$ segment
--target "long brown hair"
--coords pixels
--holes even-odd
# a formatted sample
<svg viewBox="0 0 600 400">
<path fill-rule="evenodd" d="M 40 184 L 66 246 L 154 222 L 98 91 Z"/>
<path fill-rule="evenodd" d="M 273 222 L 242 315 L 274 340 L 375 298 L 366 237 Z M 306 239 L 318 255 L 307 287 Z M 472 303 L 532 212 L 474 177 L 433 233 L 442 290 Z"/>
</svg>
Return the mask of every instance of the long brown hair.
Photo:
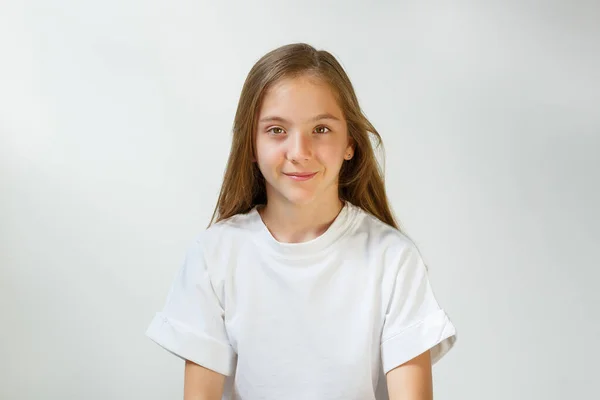
<svg viewBox="0 0 600 400">
<path fill-rule="evenodd" d="M 234 121 L 232 144 L 220 192 L 210 225 L 240 213 L 246 213 L 259 204 L 266 204 L 266 189 L 264 179 L 255 161 L 254 133 L 258 113 L 264 93 L 275 83 L 284 78 L 291 78 L 306 74 L 320 78 L 329 84 L 336 96 L 347 122 L 348 133 L 354 144 L 354 155 L 352 159 L 345 161 L 340 171 L 339 184 L 339 198 L 361 208 L 392 227 L 400 229 L 390 208 L 385 189 L 383 172 L 376 159 L 371 139 L 375 140 L 375 147 L 383 147 L 380 135 L 362 112 L 355 92 L 350 80 L 339 62 L 328 51 L 318 50 L 304 42 L 282 46 L 267 53 L 251 68 L 242 89 Z"/>
</svg>

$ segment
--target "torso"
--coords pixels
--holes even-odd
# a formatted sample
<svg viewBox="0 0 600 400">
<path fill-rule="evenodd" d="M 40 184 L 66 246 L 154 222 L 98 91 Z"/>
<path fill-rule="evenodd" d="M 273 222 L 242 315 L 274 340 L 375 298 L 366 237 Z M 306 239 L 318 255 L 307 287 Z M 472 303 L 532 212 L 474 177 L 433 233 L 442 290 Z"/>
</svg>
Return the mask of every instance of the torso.
<svg viewBox="0 0 600 400">
<path fill-rule="evenodd" d="M 400 243 L 403 237 L 354 206 L 348 205 L 326 234 L 310 242 L 294 244 L 282 244 L 271 238 L 255 210 L 245 215 L 239 215 L 227 222 L 227 240 L 215 229 L 208 239 L 213 242 L 204 248 L 215 250 L 207 255 L 207 265 L 218 265 L 220 269 L 211 271 L 212 283 L 225 308 L 225 324 L 230 343 L 237 355 L 236 374 L 228 379 L 225 399 L 332 399 L 349 400 L 386 399 L 385 383 L 382 375 L 380 349 L 382 328 L 396 270 L 383 267 L 390 264 L 384 259 L 392 255 L 379 251 L 386 241 Z"/>
</svg>

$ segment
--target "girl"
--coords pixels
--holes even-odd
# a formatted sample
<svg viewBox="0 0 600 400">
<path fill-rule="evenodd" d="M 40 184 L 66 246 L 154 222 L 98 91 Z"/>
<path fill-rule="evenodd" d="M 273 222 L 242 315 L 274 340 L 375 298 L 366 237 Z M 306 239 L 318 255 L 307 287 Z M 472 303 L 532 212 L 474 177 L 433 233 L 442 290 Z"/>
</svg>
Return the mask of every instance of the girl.
<svg viewBox="0 0 600 400">
<path fill-rule="evenodd" d="M 233 128 L 233 143 L 212 223 L 195 239 L 171 288 L 164 308 L 152 321 L 146 334 L 162 347 L 185 360 L 184 399 L 300 400 L 423 400 L 433 398 L 431 368 L 456 342 L 455 328 L 434 297 L 424 262 L 416 246 L 397 226 L 387 200 L 383 178 L 374 155 L 370 135 L 380 143 L 380 135 L 362 113 L 350 79 L 332 55 L 305 44 L 292 44 L 270 51 L 253 66 L 243 86 Z"/>
</svg>

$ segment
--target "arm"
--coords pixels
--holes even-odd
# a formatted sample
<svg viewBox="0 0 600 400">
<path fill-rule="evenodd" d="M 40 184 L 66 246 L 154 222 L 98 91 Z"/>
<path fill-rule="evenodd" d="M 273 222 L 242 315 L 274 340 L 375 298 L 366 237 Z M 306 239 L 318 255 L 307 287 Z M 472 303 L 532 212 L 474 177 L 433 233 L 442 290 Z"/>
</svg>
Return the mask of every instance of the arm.
<svg viewBox="0 0 600 400">
<path fill-rule="evenodd" d="M 221 400 L 223 393 L 225 380 L 225 376 L 187 360 L 185 363 L 184 388 L 184 400 Z"/>
<path fill-rule="evenodd" d="M 430 351 L 426 351 L 420 355 L 397 367 L 389 371 L 386 376 L 389 395 L 390 400 L 433 400 L 431 360 Z"/>
</svg>

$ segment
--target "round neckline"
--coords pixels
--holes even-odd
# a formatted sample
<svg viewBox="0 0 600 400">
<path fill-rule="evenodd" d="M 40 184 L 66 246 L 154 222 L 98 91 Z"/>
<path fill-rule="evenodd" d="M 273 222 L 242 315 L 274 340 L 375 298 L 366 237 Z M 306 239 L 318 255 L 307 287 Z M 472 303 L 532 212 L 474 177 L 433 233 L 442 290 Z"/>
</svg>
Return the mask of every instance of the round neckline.
<svg viewBox="0 0 600 400">
<path fill-rule="evenodd" d="M 355 207 L 346 200 L 340 211 L 328 228 L 320 235 L 308 241 L 293 243 L 289 243 L 278 241 L 271 233 L 262 219 L 257 206 L 252 209 L 251 213 L 255 223 L 258 227 L 257 237 L 258 241 L 274 254 L 287 258 L 305 258 L 313 256 L 328 248 L 344 235 L 347 231 L 354 219 L 355 211 Z"/>
</svg>

